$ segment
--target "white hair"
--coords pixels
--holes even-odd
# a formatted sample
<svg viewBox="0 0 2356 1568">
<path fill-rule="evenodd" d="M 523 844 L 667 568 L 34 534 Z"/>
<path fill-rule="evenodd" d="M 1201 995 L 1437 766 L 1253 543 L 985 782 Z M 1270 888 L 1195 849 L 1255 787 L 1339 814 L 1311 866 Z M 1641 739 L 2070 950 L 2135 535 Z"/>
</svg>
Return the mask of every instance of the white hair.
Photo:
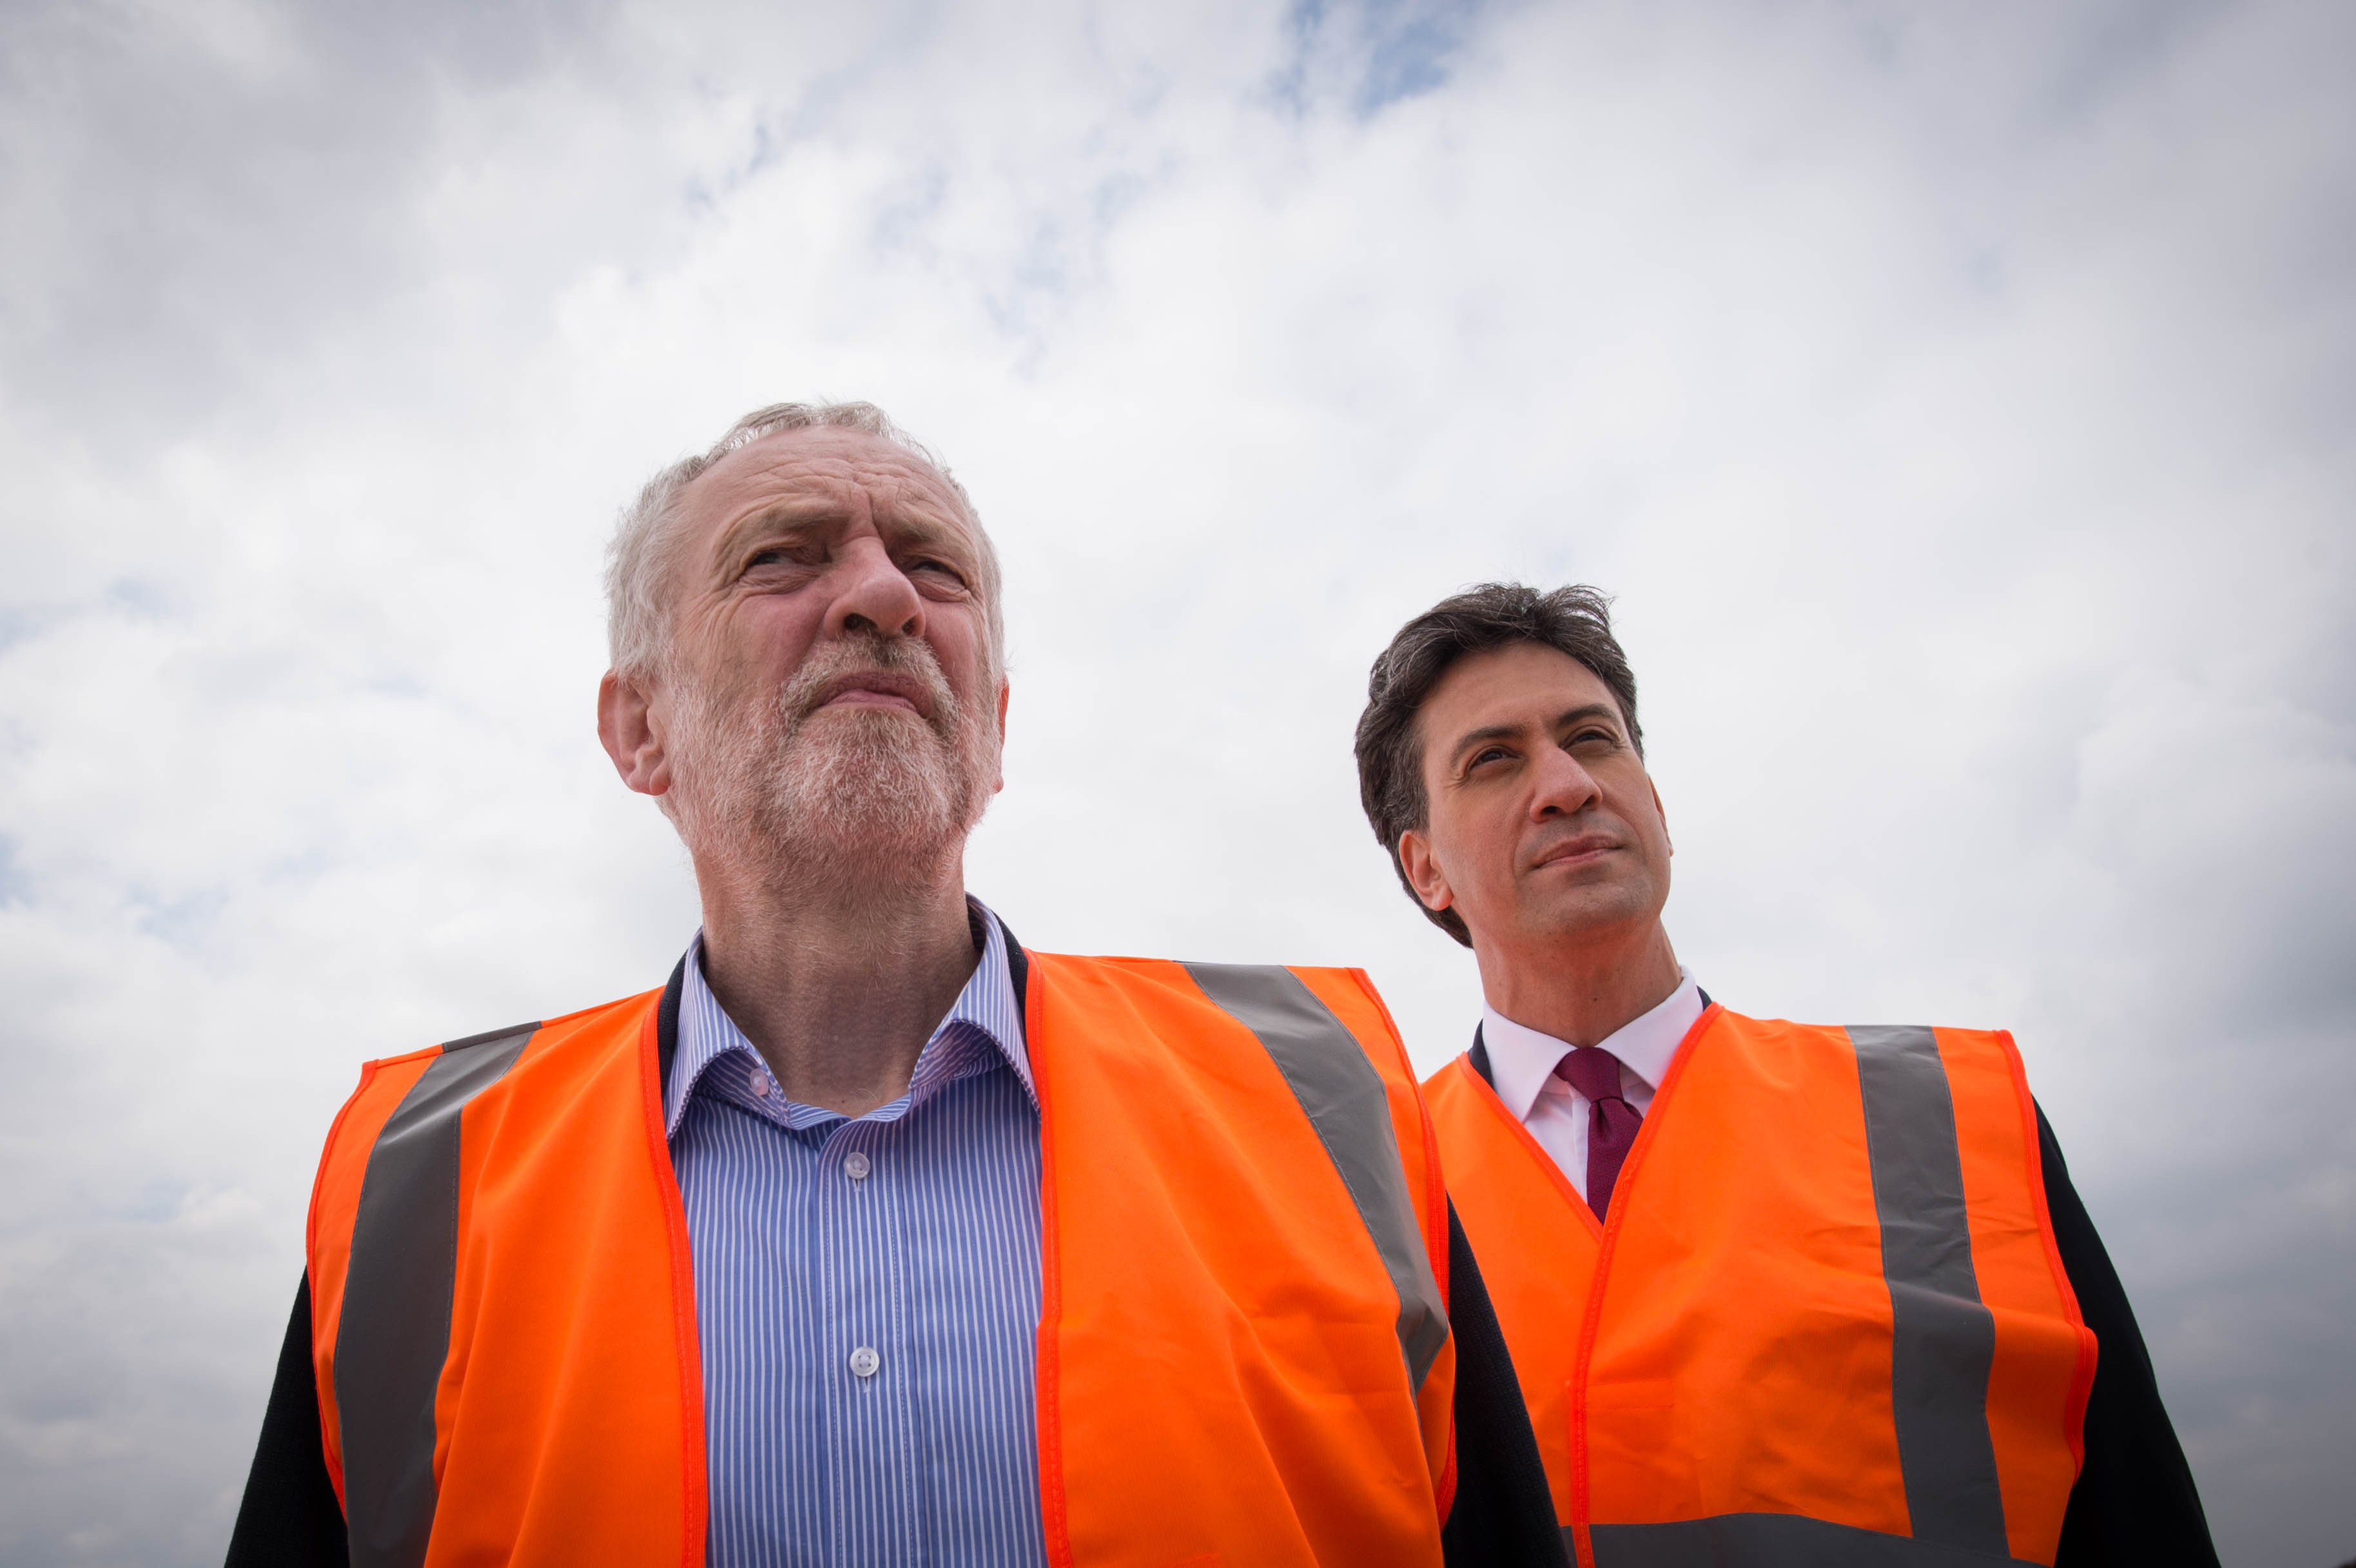
<svg viewBox="0 0 2356 1568">
<path fill-rule="evenodd" d="M 879 407 L 865 401 L 772 404 L 744 415 L 706 452 L 678 461 L 655 474 L 621 514 L 608 549 L 605 579 L 608 604 L 609 656 L 614 671 L 624 676 L 656 677 L 667 667 L 671 628 L 669 596 L 680 546 L 679 503 L 688 485 L 728 453 L 771 434 L 798 429 L 846 428 L 876 436 L 914 455 L 953 491 L 972 529 L 980 558 L 980 588 L 989 649 L 989 686 L 993 691 L 1005 665 L 1000 567 L 994 548 L 964 487 L 932 453 L 900 429 Z"/>
</svg>

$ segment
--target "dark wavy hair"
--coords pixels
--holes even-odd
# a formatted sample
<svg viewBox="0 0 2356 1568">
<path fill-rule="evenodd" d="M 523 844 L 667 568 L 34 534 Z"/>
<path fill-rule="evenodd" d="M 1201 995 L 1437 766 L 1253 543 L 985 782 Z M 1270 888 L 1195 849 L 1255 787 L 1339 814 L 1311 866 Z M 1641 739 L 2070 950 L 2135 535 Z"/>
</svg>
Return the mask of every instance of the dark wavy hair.
<svg viewBox="0 0 2356 1568">
<path fill-rule="evenodd" d="M 1415 723 L 1421 706 L 1449 668 L 1466 656 L 1525 641 L 1556 648 L 1592 672 L 1616 699 L 1639 757 L 1644 750 L 1633 674 L 1610 624 L 1609 597 L 1590 586 L 1573 584 L 1544 592 L 1518 583 L 1491 581 L 1455 594 L 1406 623 L 1375 663 L 1368 679 L 1368 701 L 1356 727 L 1355 745 L 1363 807 L 1402 885 L 1427 917 L 1468 947 L 1471 933 L 1454 910 L 1430 910 L 1415 893 L 1398 854 L 1400 837 L 1409 829 L 1425 827 L 1430 805 L 1422 778 L 1422 742 Z"/>
</svg>

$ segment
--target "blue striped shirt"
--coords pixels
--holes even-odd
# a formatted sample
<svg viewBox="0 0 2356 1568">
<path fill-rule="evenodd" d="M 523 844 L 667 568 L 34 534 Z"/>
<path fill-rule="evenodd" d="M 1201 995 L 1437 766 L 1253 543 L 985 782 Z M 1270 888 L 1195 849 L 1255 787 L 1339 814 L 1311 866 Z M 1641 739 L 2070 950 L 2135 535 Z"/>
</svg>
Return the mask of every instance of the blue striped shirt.
<svg viewBox="0 0 2356 1568">
<path fill-rule="evenodd" d="M 1036 1465 L 1034 1338 L 1040 1310 L 1039 1121 L 1001 927 L 975 901 L 985 945 L 973 975 L 919 1055 L 906 1094 L 858 1118 L 789 1102 L 703 980 L 700 935 L 689 951 L 665 1107 L 691 1243 L 704 1377 L 710 1516 L 706 1562 L 719 1568 L 944 1564 L 1030 1568 L 1045 1562 Z"/>
</svg>

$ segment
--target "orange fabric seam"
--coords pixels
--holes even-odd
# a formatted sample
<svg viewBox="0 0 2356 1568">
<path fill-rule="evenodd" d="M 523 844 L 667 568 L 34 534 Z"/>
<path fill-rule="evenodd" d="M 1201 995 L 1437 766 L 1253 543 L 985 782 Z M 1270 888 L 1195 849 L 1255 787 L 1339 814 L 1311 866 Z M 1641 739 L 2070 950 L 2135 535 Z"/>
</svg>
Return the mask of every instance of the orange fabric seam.
<svg viewBox="0 0 2356 1568">
<path fill-rule="evenodd" d="M 1506 1107 L 1492 1087 L 1472 1065 L 1468 1052 L 1460 1056 L 1452 1065 L 1459 1067 L 1468 1082 L 1477 1102 L 1485 1105 L 1507 1128 L 1515 1140 L 1546 1174 L 1566 1204 L 1592 1234 L 1600 1238 L 1602 1227 L 1587 1200 L 1579 1192 L 1554 1159 Z"/>
<path fill-rule="evenodd" d="M 1451 1311 L 1449 1331 L 1452 1342 L 1453 1333 L 1447 1223 L 1450 1201 L 1440 1156 L 1436 1129 L 1404 1043 L 1403 1033 L 1365 969 L 1351 965 L 1344 970 L 1368 997 L 1387 1029 L 1402 1074 L 1414 1094 L 1423 1148 L 1426 1195 L 1425 1200 L 1426 1248 L 1445 1311 Z M 1456 1432 L 1451 1401 L 1447 1427 L 1447 1446 L 1434 1490 L 1435 1516 L 1444 1524 L 1451 1511 L 1457 1478 Z"/>
<path fill-rule="evenodd" d="M 1589 1301 L 1583 1313 L 1571 1386 L 1570 1432 L 1575 1544 L 1582 1568 L 1593 1568 L 1594 1559 L 1590 1529 L 1590 1500 L 1586 1409 L 1587 1380 L 1604 1294 L 1626 1204 L 1621 1204 L 1604 1223 Z M 1713 1002 L 1685 1035 L 1659 1086 L 1615 1183 L 1615 1195 L 1633 1189 L 1654 1142 L 1658 1120 L 1693 1056 L 1697 1043 L 1724 1009 Z"/>
<path fill-rule="evenodd" d="M 1025 949 L 1024 1044 L 1040 1115 L 1041 1308 L 1035 1351 L 1035 1370 L 1042 1520 L 1049 1563 L 1066 1568 L 1072 1563 L 1061 1441 L 1058 1335 L 1060 1325 L 1060 1253 L 1055 1197 L 1055 1162 L 1048 1088 L 1038 1046 L 1044 1005 L 1044 978 L 1038 962 Z"/>
<path fill-rule="evenodd" d="M 2005 1052 L 2022 1120 L 2025 1163 L 2029 1192 L 2044 1253 L 2058 1290 L 2076 1325 L 2080 1351 L 2065 1414 L 2067 1442 L 2074 1463 L 2083 1469 L 2083 1418 L 2098 1361 L 2099 1347 L 2093 1330 L 2084 1324 L 2083 1311 L 2058 1250 L 2046 1196 L 2035 1104 L 2027 1084 L 2025 1066 L 2009 1030 L 1994 1031 Z"/>
<path fill-rule="evenodd" d="M 318 1169 L 315 1174 L 305 1221 L 306 1271 L 310 1252 L 317 1246 L 317 1213 L 321 1187 L 326 1174 L 328 1154 L 334 1147 L 342 1127 L 350 1112 L 377 1074 L 379 1063 L 373 1061 L 363 1062 L 359 1082 L 332 1121 L 324 1143 Z"/>
<path fill-rule="evenodd" d="M 1415 1089 L 1425 1160 L 1427 1250 L 1434 1265 L 1444 1307 L 1449 1301 L 1447 1218 L 1447 1193 L 1435 1129 L 1399 1028 L 1367 973 L 1355 965 L 1345 971 L 1366 995 L 1387 1028 L 1405 1081 Z"/>
<path fill-rule="evenodd" d="M 380 1062 L 371 1061 L 363 1062 L 359 1083 L 338 1111 L 328 1130 L 313 1184 L 305 1221 L 305 1282 L 310 1280 L 310 1264 L 317 1245 L 317 1208 L 329 1157 L 347 1117 L 377 1075 Z M 324 1399 L 330 1391 L 315 1391 L 315 1414 L 320 1424 L 323 1458 L 328 1448 Z M 311 1310 L 312 1360 L 316 1369 L 319 1308 L 317 1291 L 313 1289 L 310 1296 Z M 327 1467 L 340 1511 L 344 1506 L 344 1477 L 341 1463 Z"/>
<path fill-rule="evenodd" d="M 679 1348 L 682 1420 L 681 1467 L 682 1517 L 681 1568 L 697 1568 L 704 1560 L 708 1507 L 702 1381 L 695 1310 L 691 1257 L 681 1197 L 668 1148 L 659 1048 L 660 1000 L 646 1014 L 638 1051 L 642 1093 L 651 1159 L 660 1194 L 671 1269 L 675 1332 Z"/>
</svg>

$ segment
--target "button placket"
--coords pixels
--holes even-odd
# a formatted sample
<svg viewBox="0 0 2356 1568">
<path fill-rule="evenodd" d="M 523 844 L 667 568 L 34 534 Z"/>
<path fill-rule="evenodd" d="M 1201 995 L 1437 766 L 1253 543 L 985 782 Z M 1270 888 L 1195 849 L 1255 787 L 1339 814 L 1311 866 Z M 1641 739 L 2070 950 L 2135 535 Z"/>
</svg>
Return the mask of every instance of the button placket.
<svg viewBox="0 0 2356 1568">
<path fill-rule="evenodd" d="M 813 1193 L 822 1221 L 833 1283 L 827 1303 L 830 1360 L 827 1376 L 828 1470 L 835 1486 L 868 1496 L 874 1507 L 844 1544 L 852 1561 L 912 1562 L 922 1556 L 920 1488 L 908 1457 L 919 1448 L 905 1362 L 906 1264 L 900 1216 L 878 1168 L 882 1157 L 854 1146 L 890 1141 L 897 1123 L 839 1123 L 823 1147 Z M 863 1180 L 851 1173 L 862 1165 L 869 1175 Z"/>
</svg>

